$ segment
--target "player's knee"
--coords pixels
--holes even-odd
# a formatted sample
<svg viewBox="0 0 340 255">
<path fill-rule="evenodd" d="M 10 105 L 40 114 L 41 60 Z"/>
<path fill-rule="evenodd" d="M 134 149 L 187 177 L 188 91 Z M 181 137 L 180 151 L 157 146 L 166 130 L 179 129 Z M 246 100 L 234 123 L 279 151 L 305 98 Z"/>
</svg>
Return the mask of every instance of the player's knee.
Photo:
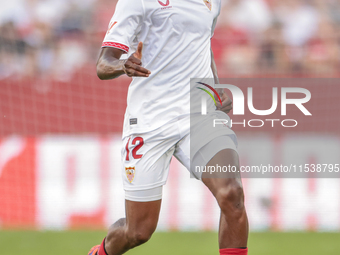
<svg viewBox="0 0 340 255">
<path fill-rule="evenodd" d="M 244 210 L 244 194 L 242 186 L 240 182 L 236 180 L 232 179 L 230 179 L 227 185 L 219 190 L 217 193 L 216 198 L 221 208 L 222 212 L 229 213 L 227 214 L 241 212 Z"/>
<path fill-rule="evenodd" d="M 142 244 L 148 241 L 151 237 L 154 231 L 145 229 L 139 229 L 141 230 L 130 231 L 129 230 L 127 235 L 130 245 L 134 247 Z"/>
</svg>

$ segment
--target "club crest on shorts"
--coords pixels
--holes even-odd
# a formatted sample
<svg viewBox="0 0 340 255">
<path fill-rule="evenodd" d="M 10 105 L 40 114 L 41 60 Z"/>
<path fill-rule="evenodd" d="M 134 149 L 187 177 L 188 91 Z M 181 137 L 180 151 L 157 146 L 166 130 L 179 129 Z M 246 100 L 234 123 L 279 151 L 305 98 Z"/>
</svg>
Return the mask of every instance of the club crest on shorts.
<svg viewBox="0 0 340 255">
<path fill-rule="evenodd" d="M 211 11 L 212 7 L 212 0 L 203 0 L 203 1 L 210 11 Z"/>
<path fill-rule="evenodd" d="M 131 184 L 135 176 L 135 167 L 125 167 L 125 171 L 127 178 L 128 179 Z"/>
</svg>

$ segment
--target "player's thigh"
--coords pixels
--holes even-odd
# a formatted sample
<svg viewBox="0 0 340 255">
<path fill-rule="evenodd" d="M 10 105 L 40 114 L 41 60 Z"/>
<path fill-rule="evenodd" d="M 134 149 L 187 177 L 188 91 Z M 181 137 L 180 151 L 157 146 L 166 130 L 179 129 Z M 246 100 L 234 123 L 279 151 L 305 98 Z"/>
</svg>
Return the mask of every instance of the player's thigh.
<svg viewBox="0 0 340 255">
<path fill-rule="evenodd" d="M 199 149 L 193 158 L 193 164 L 192 169 L 196 175 L 200 176 L 204 184 L 208 187 L 219 202 L 221 202 L 235 193 L 238 199 L 242 198 L 243 194 L 240 172 L 239 165 L 239 159 L 237 149 L 237 143 L 236 136 L 232 133 L 229 135 L 224 135 L 216 137 Z M 198 172 L 196 171 L 198 167 Z"/>
<path fill-rule="evenodd" d="M 237 189 L 241 191 L 242 185 L 240 173 L 239 168 L 239 159 L 237 151 L 233 149 L 227 148 L 229 149 L 224 149 L 215 154 L 212 158 L 206 165 L 207 168 L 211 167 L 216 170 L 213 172 L 206 172 L 202 173 L 202 179 L 203 183 L 207 186 L 216 198 L 220 192 L 224 193 L 233 189 Z M 219 166 L 220 171 L 216 171 L 217 166 Z"/>
</svg>

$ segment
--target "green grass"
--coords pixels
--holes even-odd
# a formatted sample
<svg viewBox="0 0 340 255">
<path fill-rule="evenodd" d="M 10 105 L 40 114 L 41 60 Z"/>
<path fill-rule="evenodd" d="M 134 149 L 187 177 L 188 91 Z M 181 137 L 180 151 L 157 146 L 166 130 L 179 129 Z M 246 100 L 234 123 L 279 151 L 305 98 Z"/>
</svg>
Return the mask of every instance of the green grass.
<svg viewBox="0 0 340 255">
<path fill-rule="evenodd" d="M 100 243 L 106 232 L 94 231 L 43 232 L 27 231 L 0 231 L 0 255 L 16 255 L 20 254 L 27 255 L 86 255 L 89 249 L 94 245 Z M 251 233 L 249 240 L 249 255 L 329 255 L 340 255 L 340 233 L 278 233 L 266 232 L 264 233 Z M 184 232 L 173 232 L 169 233 L 156 233 L 149 242 L 127 253 L 132 255 L 218 255 L 217 234 L 209 232 L 190 233 Z"/>
</svg>

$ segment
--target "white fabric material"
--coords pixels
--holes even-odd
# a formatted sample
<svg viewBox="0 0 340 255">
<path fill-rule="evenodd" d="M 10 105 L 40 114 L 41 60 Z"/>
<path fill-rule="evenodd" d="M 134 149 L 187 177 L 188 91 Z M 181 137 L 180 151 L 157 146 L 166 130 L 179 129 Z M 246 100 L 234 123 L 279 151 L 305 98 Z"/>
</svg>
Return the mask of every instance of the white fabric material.
<svg viewBox="0 0 340 255">
<path fill-rule="evenodd" d="M 204 166 L 212 159 L 215 154 L 224 149 L 232 149 L 237 151 L 237 146 L 234 140 L 229 136 L 222 136 L 214 139 L 207 144 L 202 147 L 193 158 L 193 166 Z M 159 186 L 151 189 L 141 190 L 125 190 L 125 199 L 127 200 L 139 202 L 147 202 L 154 201 L 162 199 L 163 186 Z M 201 179 L 202 175 L 202 172 L 195 172 L 194 170 L 190 173 L 197 179 Z M 186 157 L 184 151 L 178 150 L 176 155 L 179 156 Z"/>
<path fill-rule="evenodd" d="M 129 48 L 128 54 L 134 53 L 139 41 L 144 43 L 142 62 L 144 67 L 151 71 L 150 77 L 146 78 L 135 77 L 129 87 L 123 134 L 123 138 L 131 134 L 151 131 L 182 115 L 189 114 L 190 108 L 189 104 L 190 78 L 212 78 L 210 44 L 210 39 L 220 11 L 221 0 L 211 0 L 212 7 L 211 11 L 202 0 L 184 0 L 180 1 L 170 0 L 119 0 L 109 28 L 112 26 L 105 37 L 103 47 Z M 137 124 L 130 125 L 130 119 L 137 120 Z"/>
<path fill-rule="evenodd" d="M 162 187 L 166 183 L 169 172 L 170 159 L 174 156 L 189 170 L 192 176 L 199 180 L 202 178 L 202 172 L 195 172 L 195 166 L 205 166 L 213 157 L 218 152 L 225 149 L 232 149 L 237 151 L 237 138 L 233 131 L 226 127 L 224 135 L 217 136 L 207 143 L 203 140 L 198 140 L 192 141 L 195 147 L 199 147 L 193 159 L 192 164 L 190 168 L 190 146 L 189 123 L 188 118 L 180 118 L 158 129 L 148 133 L 137 135 L 143 138 L 145 142 L 138 152 L 143 154 L 142 158 L 136 160 L 130 157 L 130 161 L 126 161 L 126 150 L 125 146 L 122 150 L 123 166 L 123 183 L 125 191 L 125 199 L 138 202 L 148 202 L 162 199 Z M 133 181 L 129 182 L 125 172 L 125 167 L 131 167 L 132 165 L 135 169 L 135 175 Z M 127 141 L 136 136 L 132 136 L 125 138 L 124 145 Z"/>
<path fill-rule="evenodd" d="M 123 139 L 122 150 L 122 174 L 124 191 L 143 191 L 152 189 L 163 186 L 166 183 L 169 171 L 169 167 L 172 156 L 174 156 L 188 169 L 195 178 L 199 179 L 202 177 L 194 173 L 190 163 L 190 152 L 193 156 L 193 166 L 198 165 L 203 166 L 219 151 L 223 149 L 230 148 L 236 150 L 237 146 L 237 139 L 235 133 L 227 126 L 218 127 L 217 129 L 210 129 L 211 134 L 207 135 L 206 123 L 212 123 L 213 118 L 226 118 L 228 115 L 220 111 L 209 114 L 207 122 L 198 123 L 194 129 L 201 130 L 205 130 L 207 139 L 199 139 L 203 135 L 198 132 L 191 132 L 189 115 L 177 118 L 157 129 L 149 132 L 131 135 Z M 132 141 L 137 138 L 143 138 L 143 144 L 135 154 L 143 155 L 137 159 L 133 155 L 133 151 L 137 144 L 132 144 Z M 131 182 L 127 175 L 126 169 L 134 168 L 133 178 Z M 200 152 L 201 156 L 194 158 L 198 151 L 204 147 L 205 149 Z M 225 136 L 230 139 L 224 139 Z M 149 193 L 146 197 L 150 197 Z M 130 197 L 130 200 L 134 199 Z"/>
<path fill-rule="evenodd" d="M 190 128 L 190 122 L 188 117 L 186 118 L 178 118 L 155 130 L 149 132 L 131 135 L 123 139 L 121 156 L 123 169 L 122 170 L 123 186 L 125 191 L 144 190 L 151 189 L 162 186 L 166 183 L 171 159 L 174 154 L 176 155 L 177 143 L 182 139 L 189 134 Z M 133 151 L 135 147 L 131 142 L 137 137 L 143 138 L 143 146 L 139 148 L 137 154 L 143 156 L 140 158 L 135 158 L 133 155 Z M 126 168 L 134 168 L 134 176 L 132 181 L 130 182 L 126 173 Z M 182 155 L 186 162 L 185 166 L 190 163 L 189 152 L 190 148 L 188 145 L 186 149 L 186 156 Z M 125 149 L 128 143 L 128 151 Z"/>
<path fill-rule="evenodd" d="M 163 186 L 162 186 L 151 189 L 150 189 L 139 191 L 125 191 L 125 199 L 130 201 L 141 202 L 147 202 L 154 201 L 162 199 L 162 192 Z"/>
</svg>

